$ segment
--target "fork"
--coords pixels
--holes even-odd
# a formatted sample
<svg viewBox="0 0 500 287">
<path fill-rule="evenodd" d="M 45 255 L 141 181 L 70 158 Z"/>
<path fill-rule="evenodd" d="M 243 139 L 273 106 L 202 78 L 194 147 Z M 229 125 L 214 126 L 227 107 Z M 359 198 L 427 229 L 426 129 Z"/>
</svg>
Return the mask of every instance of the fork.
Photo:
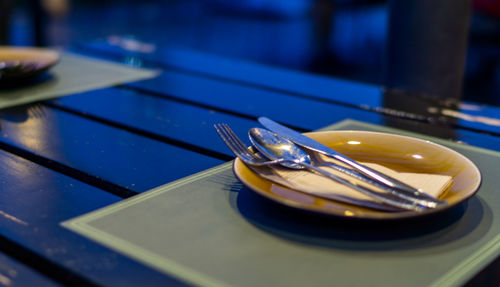
<svg viewBox="0 0 500 287">
<path fill-rule="evenodd" d="M 248 147 L 243 143 L 227 124 L 215 124 L 214 127 L 221 138 L 236 156 L 246 164 L 256 166 L 267 166 L 274 165 L 286 162 L 293 163 L 299 163 L 293 161 L 281 159 L 271 160 L 265 160 L 257 157 L 249 151 Z M 362 186 L 353 183 L 338 176 L 316 167 L 314 170 L 321 175 L 325 176 L 337 182 L 345 185 L 362 193 L 378 200 L 390 206 L 405 210 L 420 211 L 429 207 L 419 205 L 418 203 L 405 199 L 389 193 L 378 192 L 378 191 Z"/>
<path fill-rule="evenodd" d="M 214 127 L 221 138 L 225 143 L 238 158 L 244 162 L 251 165 L 256 166 L 267 166 L 276 164 L 280 164 L 286 161 L 282 159 L 270 160 L 266 160 L 262 158 L 258 158 L 250 152 L 248 148 L 239 138 L 227 124 L 215 124 Z"/>
</svg>

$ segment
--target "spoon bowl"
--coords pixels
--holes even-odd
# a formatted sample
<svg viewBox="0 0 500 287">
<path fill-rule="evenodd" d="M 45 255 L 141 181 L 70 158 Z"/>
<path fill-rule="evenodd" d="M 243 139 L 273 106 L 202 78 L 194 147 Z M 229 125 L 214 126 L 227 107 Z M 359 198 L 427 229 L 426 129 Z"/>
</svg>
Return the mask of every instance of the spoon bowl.
<svg viewBox="0 0 500 287">
<path fill-rule="evenodd" d="M 279 136 L 267 130 L 259 128 L 253 128 L 249 130 L 249 136 L 250 140 L 257 150 L 263 154 L 268 158 L 274 160 L 280 159 L 284 160 L 280 164 L 286 167 L 294 169 L 305 169 L 303 163 L 307 164 L 311 164 L 311 160 L 308 154 L 292 142 L 289 140 Z"/>
</svg>

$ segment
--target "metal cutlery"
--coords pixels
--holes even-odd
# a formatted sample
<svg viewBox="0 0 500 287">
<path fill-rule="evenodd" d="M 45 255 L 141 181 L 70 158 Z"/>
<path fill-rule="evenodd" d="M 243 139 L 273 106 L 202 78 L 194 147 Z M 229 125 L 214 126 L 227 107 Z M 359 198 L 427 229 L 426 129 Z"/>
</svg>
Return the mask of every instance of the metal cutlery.
<svg viewBox="0 0 500 287">
<path fill-rule="evenodd" d="M 320 153 L 337 160 L 353 168 L 353 169 L 367 177 L 373 181 L 378 183 L 378 186 L 386 186 L 385 191 L 386 190 L 400 197 L 416 201 L 430 208 L 434 208 L 440 205 L 446 204 L 446 202 L 435 198 L 412 187 L 398 180 L 365 166 L 346 156 L 314 140 L 295 131 L 273 121 L 265 117 L 260 117 L 258 120 L 263 126 L 276 133 L 286 138 L 299 145 L 315 152 Z M 344 169 L 344 171 L 338 170 L 343 172 L 348 171 L 348 169 Z"/>
<path fill-rule="evenodd" d="M 362 193 L 378 200 L 389 206 L 402 210 L 408 210 L 419 211 L 424 209 L 427 207 L 419 205 L 414 202 L 401 198 L 389 193 L 381 192 L 359 185 L 357 185 L 313 165 L 311 165 L 307 154 L 301 155 L 300 159 L 294 158 L 287 156 L 271 159 L 273 160 L 265 160 L 258 158 L 250 152 L 248 148 L 226 124 L 218 124 L 214 126 L 217 132 L 222 139 L 238 158 L 248 165 L 261 166 L 266 166 L 280 164 L 285 164 L 291 167 L 295 165 L 301 168 L 306 168 L 314 172 L 327 177 L 339 183 L 350 187 Z M 367 205 L 353 199 L 352 201 L 357 201 L 353 204 Z M 340 201 L 346 201 L 346 198 L 339 198 Z M 380 209 L 388 209 L 382 207 Z M 282 138 L 277 138 L 279 139 L 286 140 Z M 262 131 L 269 132 L 264 130 Z"/>
</svg>

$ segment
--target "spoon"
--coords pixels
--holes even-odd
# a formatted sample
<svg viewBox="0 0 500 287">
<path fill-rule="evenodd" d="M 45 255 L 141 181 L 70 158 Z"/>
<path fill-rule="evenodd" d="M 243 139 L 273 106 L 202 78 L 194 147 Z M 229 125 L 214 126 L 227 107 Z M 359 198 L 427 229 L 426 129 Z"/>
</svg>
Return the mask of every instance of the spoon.
<svg viewBox="0 0 500 287">
<path fill-rule="evenodd" d="M 366 195 L 379 200 L 389 205 L 402 209 L 418 211 L 429 208 L 407 199 L 398 197 L 390 193 L 376 191 L 349 181 L 318 167 L 313 165 L 311 159 L 308 154 L 291 141 L 265 129 L 257 128 L 252 128 L 249 132 L 249 136 L 250 140 L 257 150 L 271 160 L 280 160 L 280 165 L 293 169 L 306 169 L 331 179 L 341 184 L 345 185 Z"/>
</svg>

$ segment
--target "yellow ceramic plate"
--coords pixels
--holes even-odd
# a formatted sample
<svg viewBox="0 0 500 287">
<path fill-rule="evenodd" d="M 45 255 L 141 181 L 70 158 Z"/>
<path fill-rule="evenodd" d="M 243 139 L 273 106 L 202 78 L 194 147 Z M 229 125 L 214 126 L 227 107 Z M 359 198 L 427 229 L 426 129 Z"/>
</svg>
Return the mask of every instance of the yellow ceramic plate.
<svg viewBox="0 0 500 287">
<path fill-rule="evenodd" d="M 358 161 L 377 163 L 401 172 L 418 172 L 430 174 L 439 174 L 452 176 L 453 186 L 440 197 L 448 202 L 446 206 L 421 212 L 406 211 L 400 212 L 386 212 L 374 210 L 338 202 L 299 192 L 273 183 L 261 177 L 246 166 L 239 159 L 235 160 L 233 168 L 236 176 L 248 187 L 258 193 L 270 199 L 287 206 L 334 216 L 381 220 L 410 218 L 443 211 L 459 204 L 471 197 L 478 190 L 481 180 L 481 175 L 479 170 L 472 161 L 460 154 L 446 147 L 431 142 L 410 137 L 384 133 L 360 131 L 333 131 L 308 133 L 310 137 Z"/>
<path fill-rule="evenodd" d="M 15 78 L 22 78 L 34 76 L 48 69 L 57 63 L 59 59 L 59 54 L 53 50 L 40 48 L 22 47 L 16 47 L 0 46 L 0 62 L 17 62 L 28 63 L 31 65 L 29 69 L 28 68 L 20 71 L 10 72 L 6 72 L 2 74 L 2 79 Z"/>
</svg>

